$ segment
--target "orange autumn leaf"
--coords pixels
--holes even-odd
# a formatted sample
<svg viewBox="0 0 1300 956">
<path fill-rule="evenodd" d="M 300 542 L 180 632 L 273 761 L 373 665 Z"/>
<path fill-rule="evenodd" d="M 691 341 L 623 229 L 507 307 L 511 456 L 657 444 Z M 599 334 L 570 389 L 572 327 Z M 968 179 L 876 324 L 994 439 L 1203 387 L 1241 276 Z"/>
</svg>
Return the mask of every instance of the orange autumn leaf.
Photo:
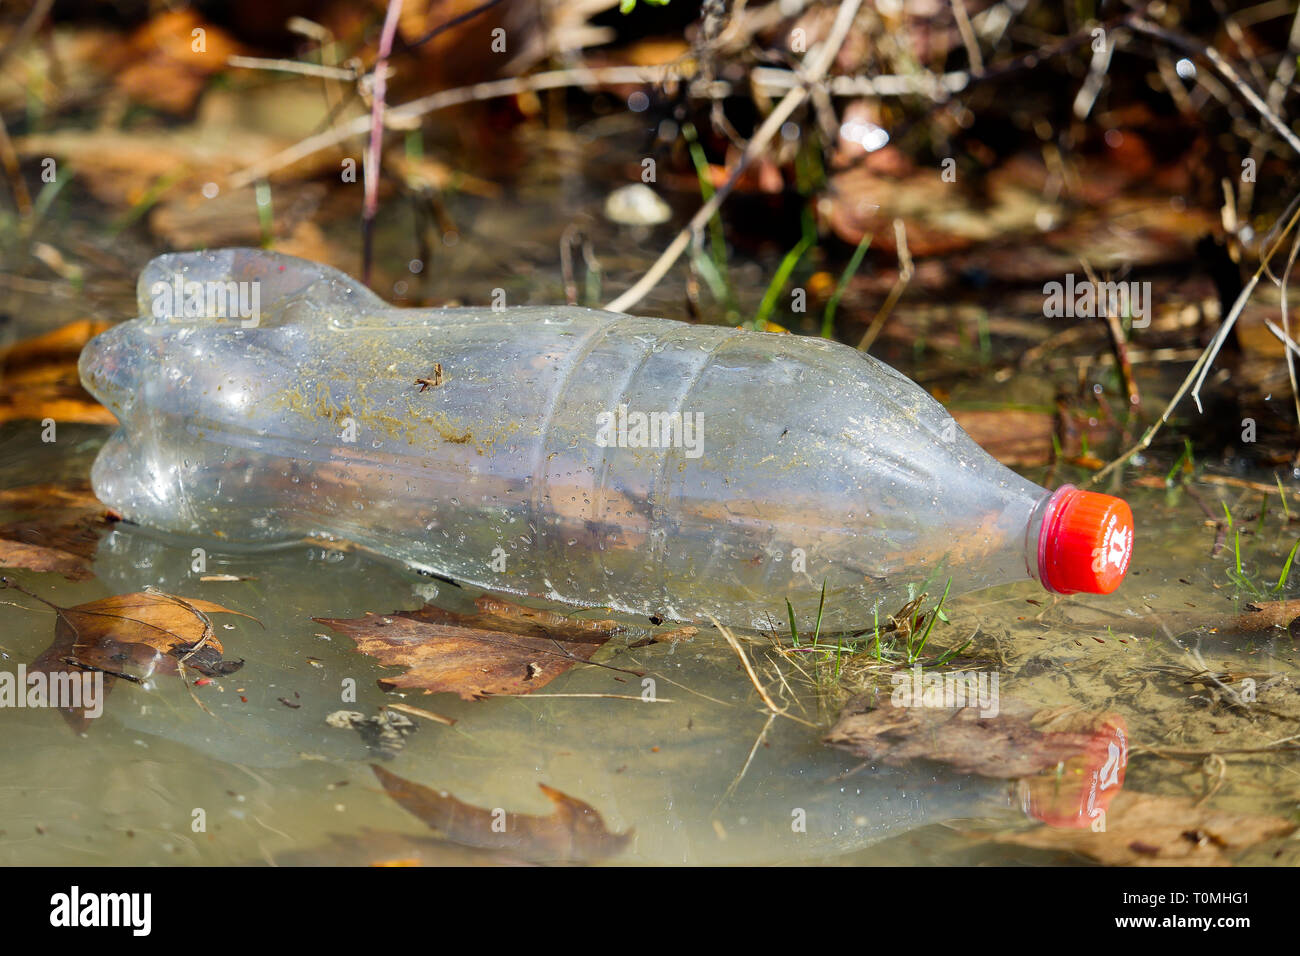
<svg viewBox="0 0 1300 956">
<path fill-rule="evenodd" d="M 182 663 L 205 675 L 230 673 L 242 667 L 243 661 L 222 661 L 224 649 L 213 630 L 208 614 L 243 614 L 208 601 L 182 598 L 156 591 L 115 595 L 67 608 L 56 605 L 13 582 L 0 577 L 0 586 L 13 588 L 56 611 L 54 642 L 28 667 L 28 674 L 77 674 L 89 671 L 103 671 L 105 697 L 119 677 L 139 684 L 156 675 L 178 674 Z M 66 719 L 77 731 L 84 731 L 89 723 L 85 708 L 61 708 Z"/>
<path fill-rule="evenodd" d="M 112 413 L 89 395 L 80 385 L 77 364 L 82 347 L 92 338 L 112 324 L 99 320 L 80 320 L 0 350 L 0 423 L 17 420 L 41 420 L 49 417 L 60 423 L 71 422 L 112 425 L 118 423 Z"/>
</svg>

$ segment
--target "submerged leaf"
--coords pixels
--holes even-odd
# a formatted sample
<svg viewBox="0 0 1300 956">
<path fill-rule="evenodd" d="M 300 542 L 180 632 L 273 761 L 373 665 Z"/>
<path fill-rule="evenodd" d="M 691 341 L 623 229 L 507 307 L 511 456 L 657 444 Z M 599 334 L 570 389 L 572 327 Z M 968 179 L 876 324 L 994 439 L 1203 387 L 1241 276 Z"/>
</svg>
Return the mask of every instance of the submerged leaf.
<svg viewBox="0 0 1300 956">
<path fill-rule="evenodd" d="M 317 618 L 313 620 L 349 636 L 356 642 L 358 650 L 389 666 L 406 666 L 407 672 L 378 681 L 385 690 L 421 688 L 427 693 L 455 692 L 468 701 L 494 695 L 523 695 L 542 687 L 577 663 L 587 660 L 601 645 L 590 643 L 569 643 L 508 633 L 424 622 L 398 614 L 387 616 L 372 613 L 355 620 Z"/>
<path fill-rule="evenodd" d="M 446 839 L 464 846 L 508 850 L 536 860 L 576 861 L 601 859 L 615 855 L 626 847 L 633 832 L 613 833 L 607 829 L 599 812 L 588 804 L 543 784 L 538 786 L 556 807 L 549 816 L 535 816 L 478 807 L 459 800 L 445 791 L 436 791 L 398 776 L 377 765 L 372 765 L 372 769 L 387 793 L 400 805 Z"/>
<path fill-rule="evenodd" d="M 614 622 L 578 620 L 492 598 L 479 598 L 477 615 L 465 615 L 428 605 L 418 610 L 382 615 L 371 613 L 360 619 L 313 618 L 319 623 L 350 636 L 359 650 L 386 665 L 407 667 L 406 673 L 379 680 L 383 689 L 423 689 L 426 693 L 452 692 L 469 701 L 493 695 L 523 695 L 539 689 L 577 663 L 588 661 L 618 627 Z"/>
<path fill-rule="evenodd" d="M 1275 628 L 1291 631 L 1295 622 L 1300 618 L 1300 601 L 1293 600 L 1265 601 L 1257 602 L 1246 605 L 1245 612 L 1232 619 L 1227 625 L 1229 632 L 1247 634 L 1269 631 Z"/>
<path fill-rule="evenodd" d="M 588 620 L 570 616 L 554 611 L 529 607 L 484 594 L 475 600 L 476 614 L 466 615 L 429 605 L 407 615 L 423 621 L 510 632 L 524 636 L 540 637 L 570 642 L 602 644 L 622 627 L 612 620 Z"/>
<path fill-rule="evenodd" d="M 354 832 L 327 834 L 322 843 L 306 848 L 291 848 L 275 854 L 275 864 L 282 866 L 302 866 L 439 867 L 533 865 L 499 851 L 463 846 L 438 838 L 435 834 L 421 835 L 363 827 Z"/>
</svg>

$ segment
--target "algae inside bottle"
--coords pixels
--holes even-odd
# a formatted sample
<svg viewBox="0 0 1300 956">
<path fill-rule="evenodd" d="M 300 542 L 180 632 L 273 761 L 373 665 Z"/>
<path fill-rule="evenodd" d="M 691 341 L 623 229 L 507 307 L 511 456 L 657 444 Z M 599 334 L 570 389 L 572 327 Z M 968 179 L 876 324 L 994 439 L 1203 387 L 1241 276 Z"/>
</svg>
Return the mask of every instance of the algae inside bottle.
<svg viewBox="0 0 1300 956">
<path fill-rule="evenodd" d="M 235 547 L 286 544 L 308 537 L 344 538 L 422 570 L 493 590 L 680 620 L 761 626 L 784 620 L 786 600 L 811 611 L 826 588 L 825 631 L 866 627 L 920 589 L 961 591 L 1030 577 L 1058 592 L 1115 590 L 1129 566 L 1133 516 L 1121 500 L 1070 488 L 1048 492 L 996 462 L 969 438 L 934 399 L 895 370 L 844 345 L 802 336 L 752 332 L 568 307 L 395 309 L 335 269 L 259 249 L 164 255 L 146 266 L 138 285 L 140 316 L 94 338 L 81 355 L 82 381 L 122 422 L 92 468 L 98 497 L 131 521 Z M 259 303 L 257 316 L 232 314 L 231 301 Z"/>
</svg>

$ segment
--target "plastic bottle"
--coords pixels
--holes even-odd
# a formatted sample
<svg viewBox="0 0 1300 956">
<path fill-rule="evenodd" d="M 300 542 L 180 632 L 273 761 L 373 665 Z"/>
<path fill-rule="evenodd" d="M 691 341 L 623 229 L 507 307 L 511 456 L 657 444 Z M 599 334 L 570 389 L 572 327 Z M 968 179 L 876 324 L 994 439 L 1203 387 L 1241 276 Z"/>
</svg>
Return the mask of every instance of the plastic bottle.
<svg viewBox="0 0 1300 956">
<path fill-rule="evenodd" d="M 785 620 L 787 598 L 803 617 L 813 614 L 825 585 L 824 631 L 868 627 L 920 591 L 965 590 L 1032 577 L 1050 591 L 1110 593 L 1128 570 L 1133 536 L 1131 511 L 1122 500 L 1065 486 L 1050 493 L 1004 467 L 979 448 L 929 395 L 895 370 L 844 345 L 810 337 L 752 332 L 568 307 L 396 309 L 332 268 L 254 249 L 159 256 L 144 269 L 137 288 L 141 317 L 112 328 L 88 344 L 81 358 L 81 380 L 122 422 L 92 468 L 98 497 L 130 520 L 178 534 L 219 539 L 228 546 L 288 544 L 309 537 L 339 537 L 422 570 L 490 589 L 661 617 L 760 626 Z"/>
</svg>

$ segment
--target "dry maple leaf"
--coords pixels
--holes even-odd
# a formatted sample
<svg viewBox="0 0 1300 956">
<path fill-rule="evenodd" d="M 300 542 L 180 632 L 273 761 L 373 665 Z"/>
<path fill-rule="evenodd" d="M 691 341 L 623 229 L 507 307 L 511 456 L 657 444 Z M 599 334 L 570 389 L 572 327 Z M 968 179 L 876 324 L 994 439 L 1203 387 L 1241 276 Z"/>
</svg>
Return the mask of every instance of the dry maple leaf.
<svg viewBox="0 0 1300 956">
<path fill-rule="evenodd" d="M 556 807 L 549 816 L 539 816 L 490 810 L 462 802 L 445 791 L 436 791 L 403 778 L 373 764 L 372 769 L 387 793 L 401 806 L 449 841 L 471 847 L 507 850 L 535 860 L 575 861 L 601 859 L 615 855 L 626 847 L 633 834 L 632 830 L 619 833 L 610 833 L 598 811 L 590 805 L 543 784 L 538 786 Z"/>
<path fill-rule="evenodd" d="M 11 587 L 55 610 L 56 616 L 54 642 L 27 668 L 28 674 L 79 674 L 90 670 L 103 672 L 105 698 L 118 677 L 140 683 L 156 675 L 178 674 L 181 663 L 207 675 L 229 673 L 242 666 L 242 661 L 222 661 L 224 651 L 206 615 L 216 613 L 246 615 L 207 601 L 180 598 L 160 592 L 141 592 L 111 596 L 65 609 L 4 578 L 0 578 L 0 587 Z M 60 708 L 69 724 L 78 732 L 86 730 L 90 721 L 84 707 Z"/>
<path fill-rule="evenodd" d="M 1230 855 L 1271 838 L 1284 836 L 1295 830 L 1295 825 L 1282 818 L 1212 809 L 1185 797 L 1128 792 L 1117 795 L 1109 808 L 1103 831 L 1042 828 L 996 835 L 995 841 L 1048 850 L 1071 851 L 1110 865 L 1139 865 L 1218 866 L 1231 865 Z"/>
<path fill-rule="evenodd" d="M 427 693 L 452 692 L 469 701 L 493 695 L 523 695 L 542 687 L 577 663 L 587 662 L 618 627 L 614 622 L 578 620 L 484 596 L 477 601 L 478 614 L 466 615 L 428 605 L 418 610 L 384 615 L 369 613 L 361 619 L 312 619 L 352 638 L 360 651 L 387 665 L 407 667 L 406 673 L 380 679 L 379 683 L 385 690 L 420 688 Z"/>
</svg>

